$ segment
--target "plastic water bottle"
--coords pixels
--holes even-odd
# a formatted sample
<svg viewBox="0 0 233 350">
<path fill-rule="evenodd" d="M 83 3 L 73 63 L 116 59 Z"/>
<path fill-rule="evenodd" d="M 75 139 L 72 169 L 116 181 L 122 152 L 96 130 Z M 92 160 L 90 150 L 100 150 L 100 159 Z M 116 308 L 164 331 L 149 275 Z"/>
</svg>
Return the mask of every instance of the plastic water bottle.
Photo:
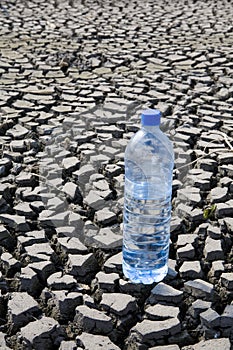
<svg viewBox="0 0 233 350">
<path fill-rule="evenodd" d="M 160 129 L 160 122 L 161 114 L 159 110 L 153 109 L 149 109 L 142 112 L 141 119 L 141 128 L 131 139 L 126 147 L 125 156 L 125 182 L 124 205 L 123 238 L 123 271 L 125 276 L 129 278 L 132 282 L 138 283 L 149 284 L 160 281 L 166 276 L 168 269 L 167 263 L 169 251 L 170 231 L 171 204 L 172 184 L 172 178 L 174 162 L 174 156 L 172 143 L 168 138 Z"/>
</svg>

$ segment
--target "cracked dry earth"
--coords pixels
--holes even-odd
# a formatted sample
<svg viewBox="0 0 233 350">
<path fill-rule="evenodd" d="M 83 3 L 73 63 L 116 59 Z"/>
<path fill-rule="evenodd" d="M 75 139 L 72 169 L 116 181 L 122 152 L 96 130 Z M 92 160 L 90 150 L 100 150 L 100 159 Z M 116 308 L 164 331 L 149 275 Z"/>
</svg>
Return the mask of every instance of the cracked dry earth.
<svg viewBox="0 0 233 350">
<path fill-rule="evenodd" d="M 76 349 L 117 350 L 230 350 L 233 339 L 233 272 L 232 268 L 233 192 L 233 51 L 233 2 L 224 0 L 148 1 L 10 0 L 1 0 L 0 5 L 0 150 L 0 349 L 72 350 Z M 169 271 L 164 281 L 150 286 L 134 285 L 123 277 L 121 268 L 122 214 L 124 175 L 124 151 L 129 139 L 139 127 L 141 110 L 146 107 L 159 108 L 163 114 L 163 129 L 173 141 L 176 159 L 174 172 Z"/>
</svg>

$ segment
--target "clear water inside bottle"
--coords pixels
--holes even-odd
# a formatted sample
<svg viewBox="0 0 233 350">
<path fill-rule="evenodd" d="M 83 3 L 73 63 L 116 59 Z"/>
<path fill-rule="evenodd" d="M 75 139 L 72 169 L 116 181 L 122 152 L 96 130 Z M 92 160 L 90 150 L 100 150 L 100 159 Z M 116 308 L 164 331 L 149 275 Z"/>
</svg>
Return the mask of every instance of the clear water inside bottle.
<svg viewBox="0 0 233 350">
<path fill-rule="evenodd" d="M 135 189 L 135 184 L 130 183 L 131 181 L 126 178 L 126 186 L 124 206 L 124 233 L 123 256 L 123 271 L 126 277 L 136 283 L 150 284 L 161 280 L 167 275 L 167 262 L 169 250 L 170 226 L 170 216 L 171 212 L 170 193 L 159 198 L 148 197 L 148 193 L 156 193 L 156 184 L 149 184 L 149 186 L 153 186 L 153 191 L 148 190 L 148 181 L 137 185 Z M 137 197 L 134 196 L 137 192 Z"/>
</svg>

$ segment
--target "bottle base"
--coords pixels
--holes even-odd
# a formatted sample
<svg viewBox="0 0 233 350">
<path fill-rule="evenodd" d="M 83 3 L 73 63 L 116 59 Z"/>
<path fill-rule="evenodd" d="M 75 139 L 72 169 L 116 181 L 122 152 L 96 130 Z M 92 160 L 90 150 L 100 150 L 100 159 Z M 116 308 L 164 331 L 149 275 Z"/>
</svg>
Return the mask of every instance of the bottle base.
<svg viewBox="0 0 233 350">
<path fill-rule="evenodd" d="M 155 282 L 159 282 L 163 280 L 166 276 L 168 271 L 168 266 L 166 265 L 158 269 L 150 270 L 137 269 L 132 267 L 128 265 L 123 262 L 123 272 L 126 278 L 127 277 L 132 282 L 137 284 L 141 283 L 142 284 L 151 284 Z"/>
</svg>

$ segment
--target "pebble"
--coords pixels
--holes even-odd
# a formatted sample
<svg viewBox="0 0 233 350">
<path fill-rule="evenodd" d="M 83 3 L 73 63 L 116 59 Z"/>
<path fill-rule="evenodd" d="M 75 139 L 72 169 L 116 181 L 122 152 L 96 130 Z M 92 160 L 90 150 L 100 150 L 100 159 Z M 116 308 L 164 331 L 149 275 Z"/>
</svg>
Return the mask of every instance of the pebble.
<svg viewBox="0 0 233 350">
<path fill-rule="evenodd" d="M 90 308 L 85 305 L 80 305 L 82 306 L 77 306 L 75 310 L 76 314 L 74 318 L 74 321 L 77 327 L 84 332 L 86 332 L 94 334 L 100 334 L 104 335 L 108 334 L 113 330 L 113 326 L 112 319 L 104 313 L 95 309 Z"/>
<path fill-rule="evenodd" d="M 225 201 L 226 201 L 227 197 L 228 189 L 225 187 L 221 188 L 219 187 L 215 187 L 217 188 L 213 188 L 210 192 L 209 198 L 210 198 L 211 203 L 221 203 Z"/>
<path fill-rule="evenodd" d="M 108 259 L 107 258 L 106 262 L 105 262 L 103 267 L 105 272 L 108 273 L 116 272 L 117 273 L 122 270 L 122 252 L 119 253 L 114 255 Z"/>
<path fill-rule="evenodd" d="M 63 275 L 62 272 L 56 272 L 48 277 L 47 282 L 48 287 L 49 287 L 53 290 L 70 290 L 74 288 L 76 286 L 77 282 L 73 276 L 67 274 Z"/>
<path fill-rule="evenodd" d="M 179 317 L 178 316 L 180 312 L 179 307 L 167 305 L 163 305 L 163 304 L 158 303 L 154 305 L 146 307 L 145 312 L 146 319 L 147 318 L 151 320 L 163 320 L 175 317 Z"/>
<path fill-rule="evenodd" d="M 129 314 L 130 313 L 136 313 L 138 309 L 137 303 L 135 298 L 129 295 L 121 293 L 103 293 L 101 303 L 100 301 L 100 306 L 103 310 L 109 312 L 107 313 L 112 313 L 117 315 L 121 317 Z"/>
<path fill-rule="evenodd" d="M 190 307 L 189 306 L 188 312 L 193 318 L 197 318 L 203 312 L 211 308 L 211 302 L 206 301 L 199 299 L 198 299 L 194 301 Z"/>
<path fill-rule="evenodd" d="M 21 328 L 21 329 L 17 336 L 19 343 L 23 344 L 23 349 L 28 349 L 33 348 L 38 349 L 43 347 L 44 350 L 48 350 L 52 348 L 56 344 L 59 342 L 59 337 L 65 336 L 62 329 L 56 320 L 50 317 L 43 316 L 41 319 L 31 322 L 27 325 Z"/>
<path fill-rule="evenodd" d="M 13 277 L 15 273 L 20 271 L 21 267 L 21 263 L 13 257 L 10 253 L 6 252 L 1 255 L 1 266 L 5 274 L 9 277 Z"/>
<path fill-rule="evenodd" d="M 95 210 L 100 210 L 104 208 L 105 206 L 105 200 L 95 191 L 93 190 L 92 189 L 84 199 L 83 202 L 89 207 Z"/>
<path fill-rule="evenodd" d="M 203 276 L 203 274 L 200 262 L 198 261 L 184 261 L 182 265 L 179 270 L 180 275 L 182 278 L 189 279 L 195 279 L 202 278 Z"/>
<path fill-rule="evenodd" d="M 30 268 L 37 273 L 37 274 L 42 281 L 46 281 L 49 276 L 55 272 L 55 268 L 54 264 L 46 259 L 45 260 L 39 261 L 35 261 L 31 263 L 28 264 L 27 267 Z"/>
<path fill-rule="evenodd" d="M 75 183 L 71 182 L 67 182 L 63 187 L 62 190 L 67 196 L 67 198 L 75 203 L 80 204 L 82 203 L 82 195 L 79 188 Z"/>
<path fill-rule="evenodd" d="M 29 322 L 34 320 L 36 316 L 38 316 L 40 312 L 40 308 L 38 304 L 33 298 L 33 297 L 28 294 L 25 292 L 14 292 L 9 296 L 8 307 L 8 323 L 11 329 L 17 330 L 18 329 L 28 324 Z"/>
<path fill-rule="evenodd" d="M 216 311 L 211 308 L 210 308 L 205 311 L 201 313 L 200 312 L 200 317 L 201 323 L 202 325 L 207 327 L 208 328 L 216 328 L 220 326 L 220 316 Z"/>
<path fill-rule="evenodd" d="M 223 286 L 230 290 L 233 290 L 233 273 L 231 272 L 224 272 L 223 274 L 222 272 L 221 278 L 221 282 Z"/>
<path fill-rule="evenodd" d="M 230 350 L 231 346 L 230 342 L 228 338 L 219 338 L 221 339 L 217 339 L 203 340 L 198 343 L 194 345 L 182 347 L 181 350 L 212 350 L 214 346 L 217 349 L 226 350 Z"/>
<path fill-rule="evenodd" d="M 184 282 L 184 291 L 191 294 L 192 296 L 208 301 L 212 301 L 215 299 L 216 295 L 216 293 L 212 284 L 200 279 L 196 279 L 196 280 Z"/>
<path fill-rule="evenodd" d="M 160 302 L 166 301 L 167 303 L 178 304 L 182 301 L 183 292 L 176 289 L 168 285 L 163 282 L 160 282 L 153 288 L 149 297 L 147 300 L 147 303 L 152 304 L 152 305 L 157 303 Z"/>
<path fill-rule="evenodd" d="M 72 254 L 68 254 L 68 272 L 72 275 L 78 278 L 82 277 L 82 278 L 89 274 L 87 273 L 92 273 L 98 270 L 99 267 L 96 259 L 94 255 L 95 254 L 90 253 L 89 254 L 83 255 Z"/>
<path fill-rule="evenodd" d="M 99 210 L 95 213 L 94 220 L 94 221 L 103 226 L 110 225 L 116 223 L 117 219 L 116 215 L 112 212 L 106 208 L 101 209 L 103 210 Z"/>
<path fill-rule="evenodd" d="M 79 169 L 80 165 L 80 160 L 76 157 L 66 157 L 68 158 L 64 158 L 62 162 L 62 165 L 67 172 L 70 173 L 71 173 Z"/>
<path fill-rule="evenodd" d="M 219 239 L 214 239 L 210 237 L 207 237 L 205 243 L 204 251 L 204 255 L 207 261 L 213 261 L 220 260 L 224 260 L 224 253 L 222 247 L 221 240 Z"/>
<path fill-rule="evenodd" d="M 226 306 L 222 314 L 220 319 L 220 323 L 221 327 L 225 328 L 228 327 L 232 327 L 233 321 L 233 304 L 231 303 L 230 305 L 226 305 Z"/>
<path fill-rule="evenodd" d="M 195 250 L 193 246 L 191 245 L 193 244 L 186 244 L 185 246 L 178 249 L 177 250 L 177 259 L 184 260 L 192 260 L 195 256 Z"/>
<path fill-rule="evenodd" d="M 19 284 L 19 291 L 23 292 L 27 292 L 29 294 L 33 296 L 37 294 L 38 290 L 40 290 L 40 284 L 37 273 L 31 268 L 27 266 L 21 269 L 21 272 L 18 278 L 17 277 Z"/>
<path fill-rule="evenodd" d="M 59 291 L 54 291 L 52 292 L 52 296 L 47 302 L 48 307 L 51 311 L 51 316 L 55 319 L 63 322 L 69 320 L 74 313 L 75 309 L 77 306 L 82 304 L 83 300 L 82 294 L 78 292 L 69 292 L 62 290 L 57 290 Z"/>
<path fill-rule="evenodd" d="M 158 346 L 156 346 L 148 349 L 151 350 L 180 350 L 179 346 L 174 344 L 170 345 Z"/>
<path fill-rule="evenodd" d="M 76 344 L 76 342 L 71 340 L 72 341 L 62 341 L 60 345 L 59 350 L 79 350 L 82 348 L 78 348 Z"/>
<path fill-rule="evenodd" d="M 58 243 L 60 247 L 60 249 L 66 253 L 71 254 L 84 254 L 88 253 L 88 250 L 86 246 L 76 237 L 62 237 L 58 238 Z"/>
<path fill-rule="evenodd" d="M 100 229 L 98 234 L 94 236 L 91 245 L 96 247 L 100 247 L 106 250 L 120 248 L 122 245 L 122 235 L 118 234 L 115 234 L 111 229 L 106 227 L 107 228 L 102 228 Z"/>
<path fill-rule="evenodd" d="M 0 342 L 2 349 L 6 350 L 10 350 L 10 349 L 6 344 L 6 336 L 8 336 L 4 333 L 0 332 Z"/>
<path fill-rule="evenodd" d="M 117 284 L 117 282 L 119 279 L 119 275 L 116 273 L 105 273 L 102 271 L 101 271 L 96 274 L 95 279 L 92 283 L 94 284 L 92 285 L 97 285 L 99 289 L 103 291 L 104 292 L 114 292 Z"/>
<path fill-rule="evenodd" d="M 112 342 L 107 336 L 97 335 L 91 335 L 91 338 L 90 335 L 88 333 L 84 332 L 81 335 L 76 338 L 77 343 L 83 348 L 84 346 L 84 349 L 91 349 L 94 343 L 95 345 L 95 349 L 98 350 L 120 350 L 120 348 L 113 343 Z"/>
<path fill-rule="evenodd" d="M 180 321 L 176 318 L 169 318 L 169 319 L 161 321 L 144 320 L 141 322 L 137 324 L 132 329 L 129 337 L 133 337 L 135 333 L 139 339 L 141 343 L 145 343 L 149 345 L 154 346 L 157 340 L 161 339 L 168 336 L 174 335 L 180 332 L 181 330 L 181 326 Z"/>
</svg>

